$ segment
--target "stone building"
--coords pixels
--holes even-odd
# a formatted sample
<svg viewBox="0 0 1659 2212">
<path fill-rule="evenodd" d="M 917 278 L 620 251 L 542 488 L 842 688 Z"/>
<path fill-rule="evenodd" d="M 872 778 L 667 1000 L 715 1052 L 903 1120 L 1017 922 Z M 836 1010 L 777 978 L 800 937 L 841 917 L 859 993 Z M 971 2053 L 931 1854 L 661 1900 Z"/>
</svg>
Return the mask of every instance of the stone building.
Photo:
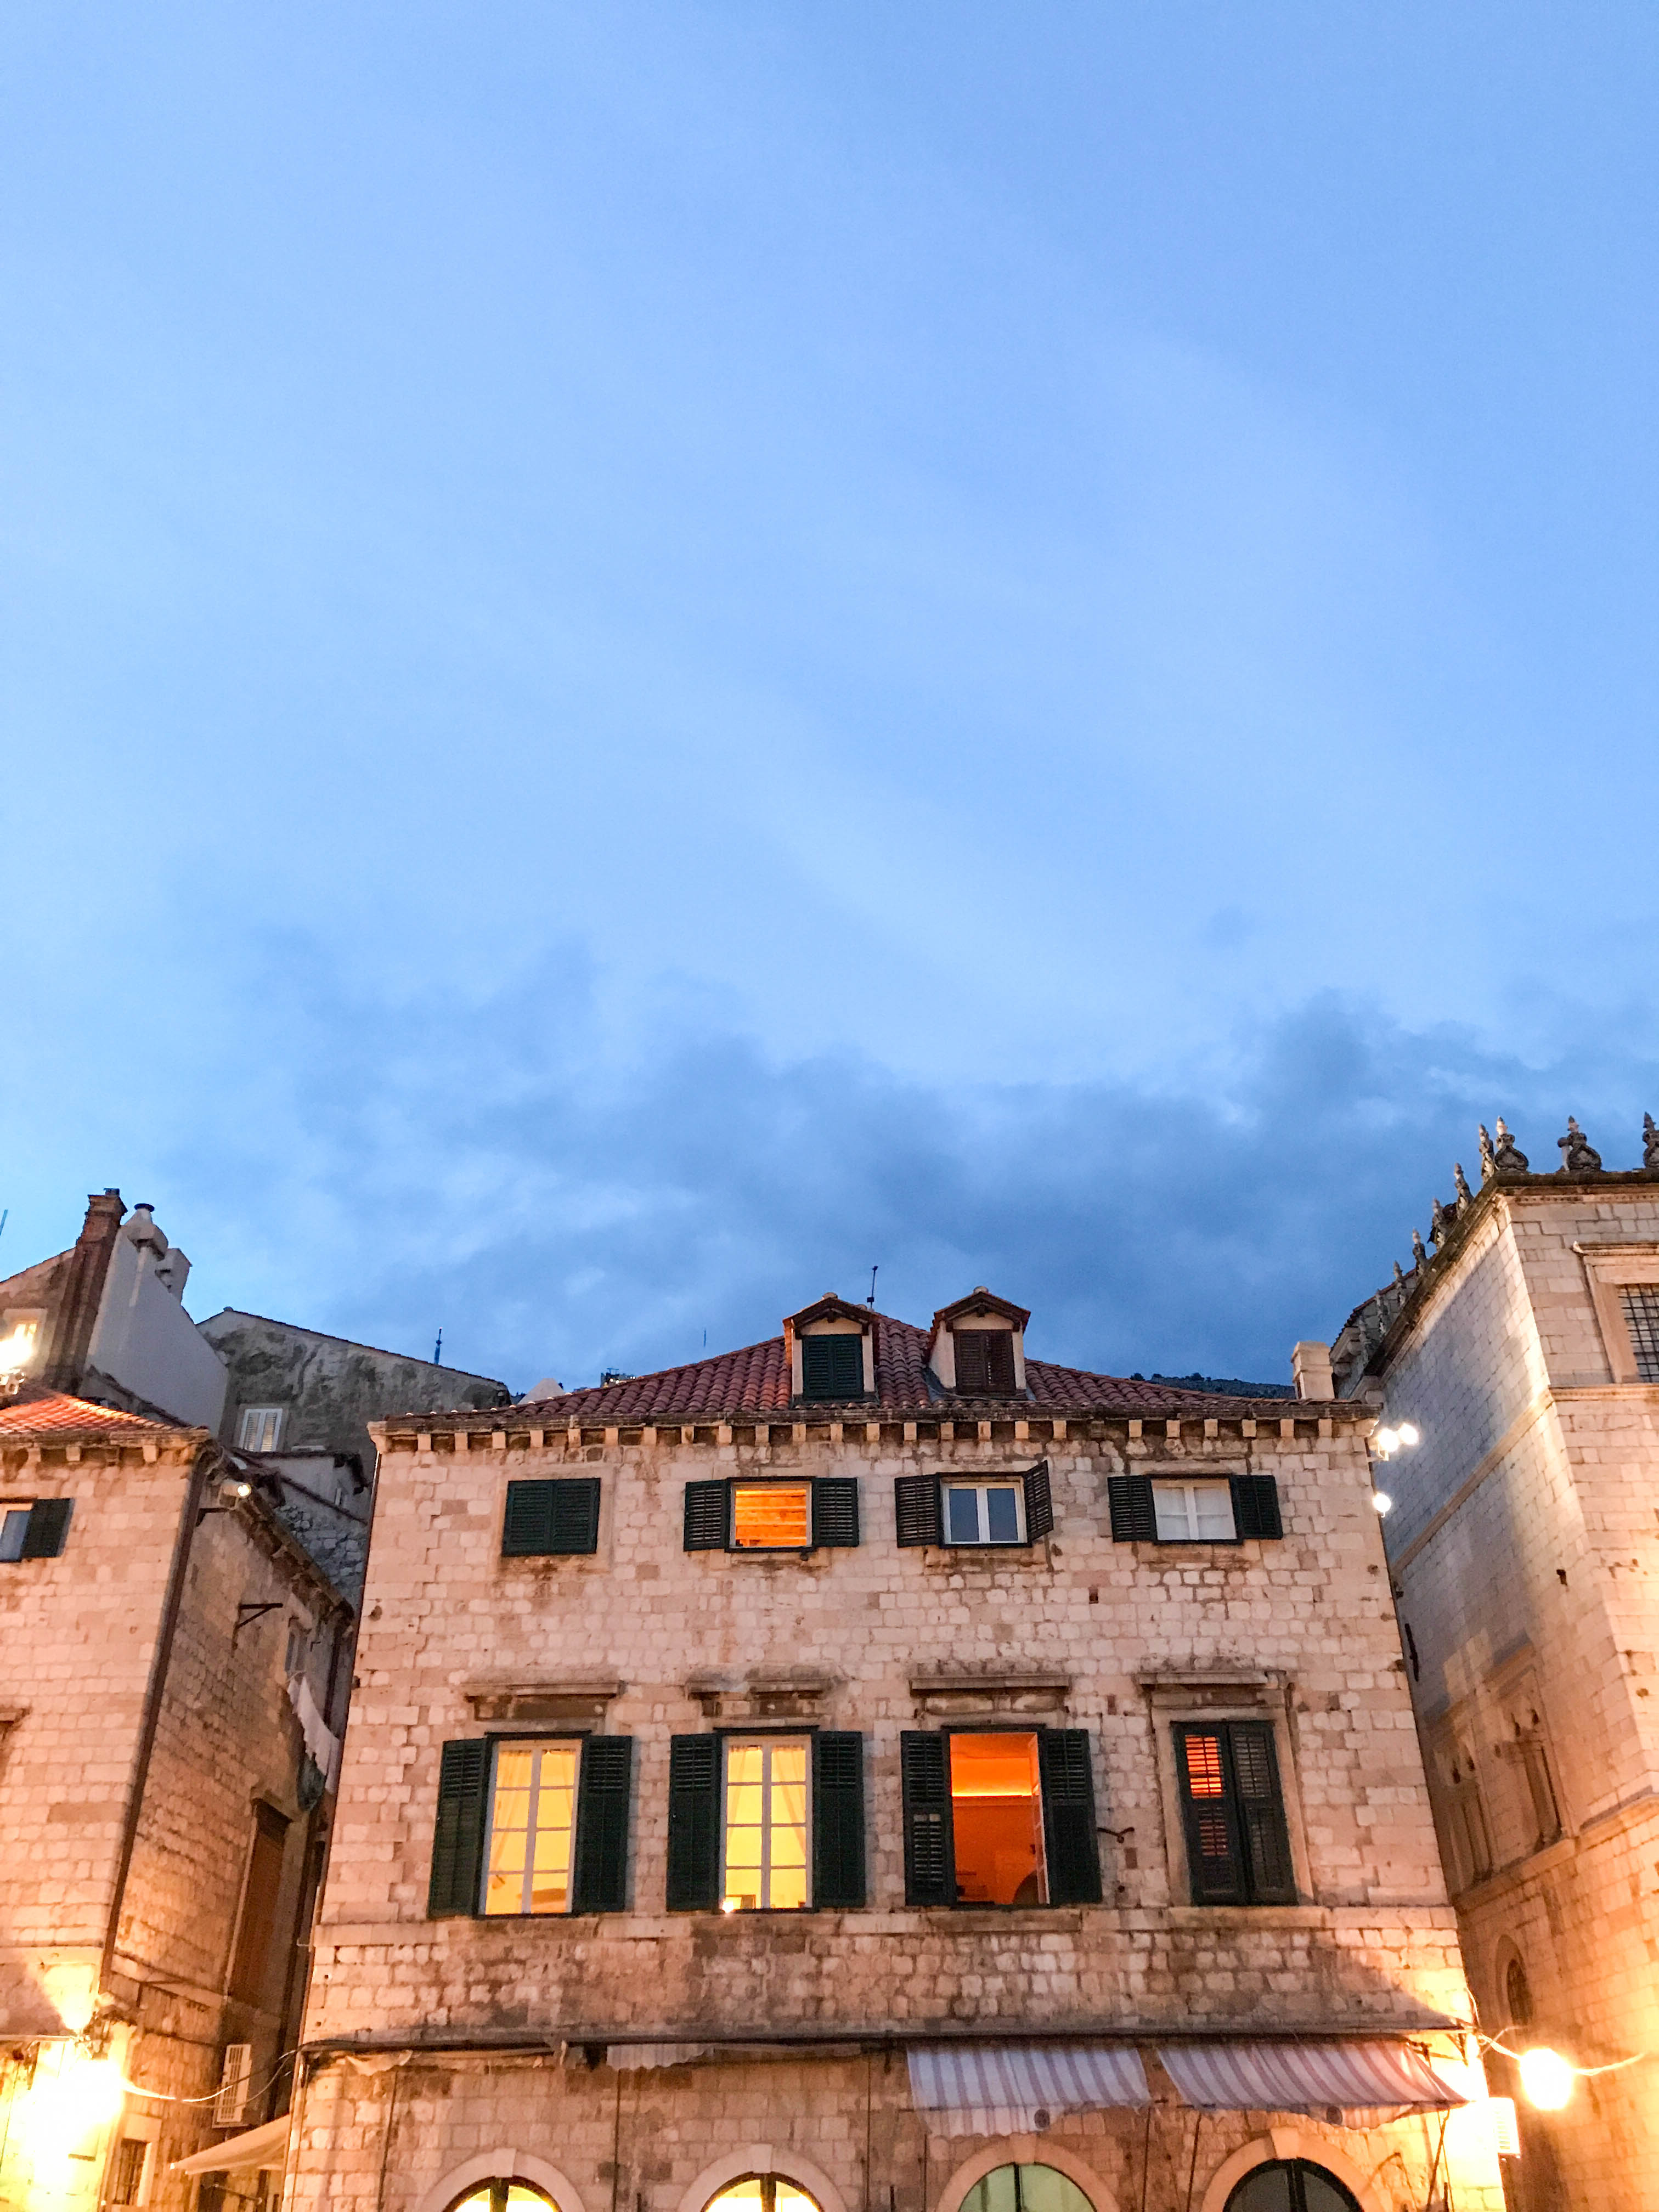
<svg viewBox="0 0 1659 2212">
<path fill-rule="evenodd" d="M 236 2197 L 237 2189 L 174 2171 L 175 2162 L 235 2137 L 252 2202 L 286 2107 L 303 1990 L 304 1946 L 321 1866 L 350 1660 L 351 1608 L 205 1425 L 173 1425 L 25 1382 L 0 1401 L 0 2207 L 12 2212 L 88 2212 L 105 2205 L 149 2204 L 167 2212 Z"/>
<path fill-rule="evenodd" d="M 387 1422 L 350 1734 L 313 1972 L 284 2203 L 351 2212 L 555 2206 L 569 2212 L 1395 2212 L 1428 2202 L 1492 2212 L 1502 2201 L 1453 1916 L 1443 1887 L 1370 1492 L 1365 1403 L 1255 1401 L 1079 1372 L 1027 1357 L 1024 1310 L 981 1289 L 917 1328 L 829 1295 L 745 1350 L 543 1402 Z"/>
<path fill-rule="evenodd" d="M 1521 2112 L 1522 2154 L 1510 2174 L 1517 2208 L 1659 2203 L 1659 2058 L 1620 2064 L 1659 2046 L 1659 1134 L 1649 1120 L 1642 1169 L 1611 1173 L 1571 1121 L 1556 1173 L 1534 1173 L 1500 1121 L 1495 1146 L 1480 1131 L 1484 1174 L 1476 1193 L 1458 1169 L 1456 1203 L 1434 1206 L 1433 1252 L 1355 1311 L 1332 1348 L 1336 1385 L 1348 1400 L 1370 1399 L 1393 1432 L 1407 1424 L 1420 1440 L 1397 1451 L 1381 1478 L 1393 1502 L 1383 1528 L 1437 1821 L 1481 2027 L 1513 2052 L 1541 2044 L 1589 2071 L 1559 2112 Z M 1512 2069 L 1500 2051 L 1488 2063 L 1505 2087 Z"/>
</svg>

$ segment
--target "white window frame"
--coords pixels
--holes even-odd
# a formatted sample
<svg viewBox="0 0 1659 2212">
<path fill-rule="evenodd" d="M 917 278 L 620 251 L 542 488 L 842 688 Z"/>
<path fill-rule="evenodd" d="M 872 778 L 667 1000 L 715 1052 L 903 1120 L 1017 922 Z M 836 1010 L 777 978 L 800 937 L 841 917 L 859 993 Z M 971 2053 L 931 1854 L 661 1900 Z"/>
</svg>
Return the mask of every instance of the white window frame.
<svg viewBox="0 0 1659 2212">
<path fill-rule="evenodd" d="M 939 1477 L 941 1531 L 945 1546 L 957 1548 L 1012 1548 L 1028 1544 L 1026 1517 L 1024 1485 L 1021 1478 L 959 1479 L 947 1474 Z M 1017 1534 L 1012 1538 L 994 1537 L 989 1534 L 988 1493 L 993 1491 L 1012 1491 L 1015 1498 Z M 951 1530 L 950 1493 L 953 1491 L 971 1491 L 976 1494 L 977 1534 L 971 1537 L 957 1537 Z"/>
<path fill-rule="evenodd" d="M 762 1733 L 735 1733 L 720 1738 L 720 1885 L 722 1911 L 810 1911 L 813 1905 L 814 1813 L 812 1740 L 811 1735 Z M 770 1864 L 771 1823 L 763 1815 L 769 1811 L 771 1789 L 771 1755 L 775 1750 L 785 1747 L 801 1750 L 804 1760 L 805 1820 L 805 1898 L 799 1906 L 776 1906 L 770 1902 Z M 754 1907 L 726 1905 L 730 1894 L 727 1860 L 728 1826 L 727 1798 L 730 1753 L 734 1749 L 759 1749 L 763 1753 L 761 1884 L 761 1893 Z"/>
<path fill-rule="evenodd" d="M 493 1919 L 559 1917 L 569 1914 L 574 1896 L 576 1827 L 580 1811 L 582 1739 L 578 1736 L 503 1737 L 492 1740 L 489 1780 L 477 1917 Z M 530 1789 L 529 1816 L 526 1833 L 526 1862 L 520 1879 L 520 1903 L 515 1911 L 489 1911 L 489 1898 L 500 1762 L 501 1753 L 526 1752 L 538 1754 L 554 1750 L 574 1752 L 576 1757 L 571 1787 L 571 1815 L 565 1905 L 549 1911 L 538 1911 L 523 1899 L 534 1881 L 538 1810 L 542 1786 L 539 1764 L 533 1771 Z"/>
<path fill-rule="evenodd" d="M 261 1453 L 274 1453 L 279 1449 L 286 1409 L 283 1407 L 244 1406 L 240 1412 L 237 1449 Z M 269 1429 L 269 1442 L 257 1441 L 251 1431 L 256 1422 L 260 1425 L 258 1433 L 262 1435 Z"/>
<path fill-rule="evenodd" d="M 1237 1543 L 1238 1537 L 1231 1485 L 1225 1478 L 1188 1478 L 1156 1476 L 1152 1482 L 1158 1542 L 1216 1543 Z M 1228 1526 L 1224 1535 L 1211 1531 L 1200 1532 L 1198 1526 L 1197 1492 L 1221 1493 L 1225 1500 Z M 1179 1498 L 1184 1528 L 1179 1532 L 1166 1532 L 1164 1509 L 1166 1503 L 1172 1504 Z"/>
</svg>

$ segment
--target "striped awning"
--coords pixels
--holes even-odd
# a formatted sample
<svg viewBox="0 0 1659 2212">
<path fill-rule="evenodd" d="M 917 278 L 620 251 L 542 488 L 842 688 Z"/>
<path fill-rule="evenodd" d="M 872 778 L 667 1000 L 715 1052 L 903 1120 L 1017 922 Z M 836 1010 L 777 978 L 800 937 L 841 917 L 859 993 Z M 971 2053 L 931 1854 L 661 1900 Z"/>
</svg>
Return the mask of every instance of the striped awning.
<svg viewBox="0 0 1659 2212">
<path fill-rule="evenodd" d="M 1150 2097 L 1142 2063 L 1134 2048 L 1121 2045 L 1005 2044 L 915 2047 L 907 2052 L 913 2101 L 933 2134 L 953 2136 L 1028 2133 L 1042 2130 L 1062 2114 L 1112 2107 L 1146 2106 Z"/>
<path fill-rule="evenodd" d="M 1447 2109 L 1468 2100 L 1440 2081 L 1426 2062 L 1401 2040 L 1328 2042 L 1217 2042 L 1158 2047 L 1158 2059 L 1186 2102 L 1207 2111 L 1248 2110 L 1319 2114 L 1334 2108 Z"/>
</svg>

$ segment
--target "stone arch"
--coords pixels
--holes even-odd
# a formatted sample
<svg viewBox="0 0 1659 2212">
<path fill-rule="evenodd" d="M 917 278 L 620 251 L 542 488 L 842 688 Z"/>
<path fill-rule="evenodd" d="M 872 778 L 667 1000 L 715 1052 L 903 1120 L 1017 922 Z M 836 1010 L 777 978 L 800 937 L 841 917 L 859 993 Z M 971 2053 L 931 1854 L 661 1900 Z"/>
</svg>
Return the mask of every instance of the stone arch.
<svg viewBox="0 0 1659 2212">
<path fill-rule="evenodd" d="M 705 2167 L 683 2193 L 676 2212 L 702 2212 L 719 2191 L 750 2174 L 773 2172 L 793 2182 L 813 2197 L 822 2212 L 850 2212 L 845 2199 L 833 2179 L 813 2161 L 788 2147 L 751 2142 Z"/>
<path fill-rule="evenodd" d="M 561 2212 L 586 2212 L 582 2198 L 570 2179 L 545 2160 L 509 2147 L 502 2147 L 478 2155 L 452 2169 L 417 2200 L 414 2212 L 447 2212 L 447 2208 L 470 2189 L 495 2178 L 509 2178 L 526 2181 L 548 2195 Z"/>
<path fill-rule="evenodd" d="M 1295 2128 L 1274 2128 L 1238 2148 L 1213 2172 L 1206 2187 L 1198 2212 L 1224 2212 L 1229 2195 L 1240 2181 L 1256 2166 L 1278 2160 L 1303 2160 L 1324 2168 L 1352 2193 L 1364 2212 L 1390 2212 L 1387 2203 L 1373 2182 L 1352 2159 L 1327 2139 Z"/>
<path fill-rule="evenodd" d="M 990 2172 L 1009 2164 L 1041 2164 L 1053 2166 L 1085 2192 L 1097 2212 L 1117 2212 L 1116 2194 L 1103 2177 L 1085 2160 L 1044 2136 L 1021 2135 L 1002 2137 L 964 2160 L 951 2172 L 935 2198 L 932 2212 L 958 2212 L 969 2191 Z"/>
</svg>

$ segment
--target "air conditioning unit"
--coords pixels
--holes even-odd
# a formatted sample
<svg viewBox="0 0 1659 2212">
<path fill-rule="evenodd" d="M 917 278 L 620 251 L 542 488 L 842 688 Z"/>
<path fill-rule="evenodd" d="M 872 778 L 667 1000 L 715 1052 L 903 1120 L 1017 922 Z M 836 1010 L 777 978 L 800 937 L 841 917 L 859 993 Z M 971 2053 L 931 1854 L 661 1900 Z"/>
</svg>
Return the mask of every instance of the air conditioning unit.
<svg viewBox="0 0 1659 2212">
<path fill-rule="evenodd" d="M 252 2046 L 246 2042 L 228 2045 L 223 2051 L 221 2078 L 213 2109 L 214 2124 L 221 2126 L 236 2126 L 243 2123 L 249 2099 L 252 2063 Z"/>
</svg>

